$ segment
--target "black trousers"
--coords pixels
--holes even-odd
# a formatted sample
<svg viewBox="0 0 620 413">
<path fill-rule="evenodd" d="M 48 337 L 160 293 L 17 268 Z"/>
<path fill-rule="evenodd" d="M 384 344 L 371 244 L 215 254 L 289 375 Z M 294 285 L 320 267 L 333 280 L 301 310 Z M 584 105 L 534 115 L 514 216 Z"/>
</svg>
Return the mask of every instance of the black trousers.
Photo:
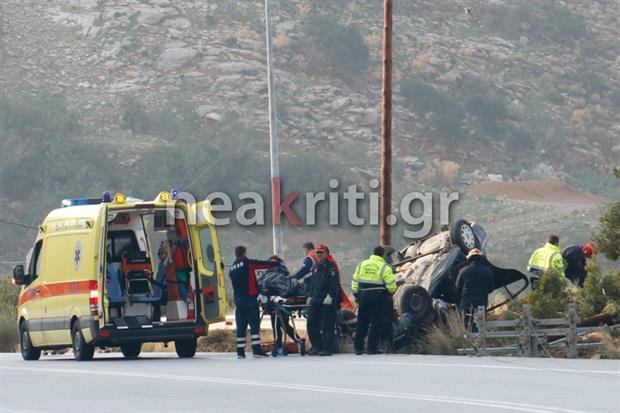
<svg viewBox="0 0 620 413">
<path fill-rule="evenodd" d="M 295 333 L 293 326 L 289 322 L 290 318 L 288 314 L 287 314 L 282 311 L 277 311 L 276 308 L 270 307 L 269 312 L 272 328 L 274 332 L 277 348 L 282 348 L 283 336 L 283 332 L 291 338 L 296 341 L 300 339 Z M 276 318 L 278 318 L 277 321 L 277 329 L 276 326 Z"/>
<path fill-rule="evenodd" d="M 246 333 L 248 325 L 249 325 L 251 333 L 251 341 L 253 352 L 260 352 L 260 318 L 258 302 L 256 297 L 247 296 L 245 297 L 235 297 L 235 315 L 237 339 L 236 341 L 238 354 L 245 354 L 246 338 Z"/>
<path fill-rule="evenodd" d="M 376 351 L 379 340 L 385 332 L 387 313 L 387 308 L 389 301 L 386 291 L 373 290 L 371 291 L 360 291 L 358 302 L 358 310 L 356 331 L 354 340 L 354 344 L 356 352 L 360 352 L 364 350 L 364 340 L 368 334 L 368 351 Z"/>
<path fill-rule="evenodd" d="M 312 301 L 309 307 L 308 312 L 307 328 L 308 334 L 313 350 L 322 351 L 324 350 L 330 352 L 333 348 L 336 311 L 337 310 L 336 305 L 325 305 L 321 302 L 316 303 Z"/>
</svg>

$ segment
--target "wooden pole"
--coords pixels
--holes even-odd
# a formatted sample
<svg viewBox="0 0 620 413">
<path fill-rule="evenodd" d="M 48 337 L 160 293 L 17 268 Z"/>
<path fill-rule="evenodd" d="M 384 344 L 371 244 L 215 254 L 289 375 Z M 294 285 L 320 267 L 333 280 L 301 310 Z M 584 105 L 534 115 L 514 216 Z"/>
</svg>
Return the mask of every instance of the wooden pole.
<svg viewBox="0 0 620 413">
<path fill-rule="evenodd" d="M 391 245 L 391 226 L 394 222 L 387 223 L 394 218 L 391 215 L 392 188 L 391 175 L 391 162 L 392 158 L 391 137 L 392 90 L 391 86 L 392 80 L 392 0 L 384 0 L 384 25 L 383 48 L 382 91 L 381 137 L 381 182 L 380 231 L 380 243 L 384 246 Z"/>
</svg>

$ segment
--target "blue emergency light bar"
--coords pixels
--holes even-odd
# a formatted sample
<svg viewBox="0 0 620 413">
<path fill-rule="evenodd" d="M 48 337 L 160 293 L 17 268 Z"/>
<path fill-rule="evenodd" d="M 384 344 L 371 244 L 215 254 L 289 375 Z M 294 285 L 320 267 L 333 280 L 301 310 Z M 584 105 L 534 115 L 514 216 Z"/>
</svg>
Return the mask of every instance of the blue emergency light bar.
<svg viewBox="0 0 620 413">
<path fill-rule="evenodd" d="M 97 205 L 102 203 L 102 200 L 99 198 L 73 198 L 69 199 L 63 199 L 61 203 L 62 207 L 78 206 L 83 205 Z"/>
</svg>

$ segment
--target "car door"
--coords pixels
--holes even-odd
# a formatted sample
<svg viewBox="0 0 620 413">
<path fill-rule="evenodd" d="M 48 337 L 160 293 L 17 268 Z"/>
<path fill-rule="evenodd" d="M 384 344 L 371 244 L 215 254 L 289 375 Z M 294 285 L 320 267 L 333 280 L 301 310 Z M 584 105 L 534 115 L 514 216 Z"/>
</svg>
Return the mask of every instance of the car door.
<svg viewBox="0 0 620 413">
<path fill-rule="evenodd" d="M 190 205 L 189 209 L 190 219 L 188 220 L 195 265 L 199 293 L 197 299 L 199 303 L 201 318 L 208 324 L 225 320 L 226 301 L 223 269 L 216 227 L 209 218 L 210 214 L 209 204 L 205 201 Z"/>
</svg>

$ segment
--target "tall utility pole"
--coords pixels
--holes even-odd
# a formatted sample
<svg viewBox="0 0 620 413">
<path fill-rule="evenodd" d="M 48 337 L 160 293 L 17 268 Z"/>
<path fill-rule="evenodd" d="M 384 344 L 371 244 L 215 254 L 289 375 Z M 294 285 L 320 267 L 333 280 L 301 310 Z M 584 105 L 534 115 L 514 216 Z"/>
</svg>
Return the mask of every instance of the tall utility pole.
<svg viewBox="0 0 620 413">
<path fill-rule="evenodd" d="M 272 44 L 271 17 L 270 0 L 265 0 L 265 18 L 267 57 L 268 91 L 269 97 L 269 119 L 270 141 L 270 170 L 271 174 L 272 216 L 273 254 L 282 256 L 283 240 L 282 228 L 279 213 L 279 203 L 281 190 L 279 170 L 279 154 L 278 141 L 277 116 L 275 94 L 275 87 L 273 71 Z"/>
<path fill-rule="evenodd" d="M 381 198 L 380 213 L 380 243 L 384 246 L 391 245 L 391 226 L 394 222 L 387 223 L 394 218 L 391 214 L 392 187 L 391 174 L 391 162 L 392 158 L 391 137 L 392 90 L 391 86 L 392 80 L 392 0 L 384 0 L 384 24 L 383 47 L 382 93 L 381 136 L 381 189 L 380 194 Z"/>
</svg>

